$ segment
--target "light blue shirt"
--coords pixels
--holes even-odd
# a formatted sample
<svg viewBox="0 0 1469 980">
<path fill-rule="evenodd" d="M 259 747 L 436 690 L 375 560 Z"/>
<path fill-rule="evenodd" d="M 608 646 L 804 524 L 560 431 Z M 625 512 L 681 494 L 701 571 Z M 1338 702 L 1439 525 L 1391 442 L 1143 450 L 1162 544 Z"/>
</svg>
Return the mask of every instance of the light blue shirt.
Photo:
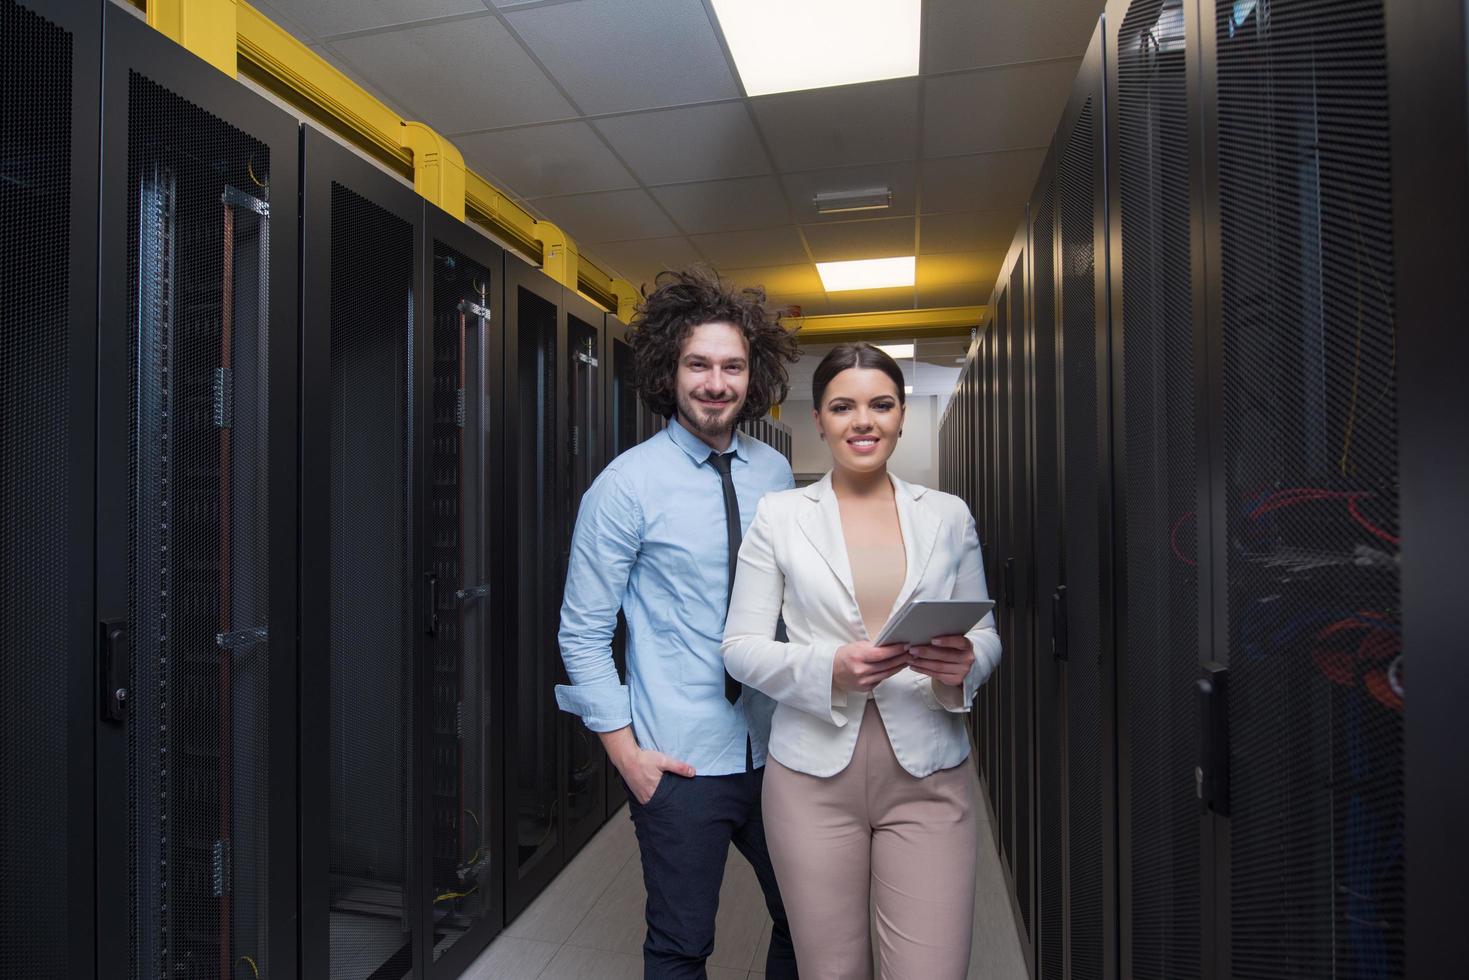
<svg viewBox="0 0 1469 980">
<path fill-rule="evenodd" d="M 727 532 L 720 473 L 706 461 L 713 450 L 674 420 L 663 431 L 614 459 L 582 498 L 573 540 L 559 631 L 560 647 L 572 684 L 555 689 L 560 708 L 579 715 L 591 731 L 608 732 L 632 725 L 637 744 L 691 764 L 700 776 L 745 772 L 747 734 L 755 767 L 764 765 L 773 701 L 748 687 L 735 706 L 726 701 L 721 646 L 727 609 Z M 795 485 L 788 461 L 772 447 L 736 433 L 727 452 L 733 451 L 732 477 L 739 503 L 742 537 L 753 521 L 758 501 L 766 494 Z M 627 620 L 627 684 L 620 683 L 611 648 L 619 607 Z"/>
</svg>

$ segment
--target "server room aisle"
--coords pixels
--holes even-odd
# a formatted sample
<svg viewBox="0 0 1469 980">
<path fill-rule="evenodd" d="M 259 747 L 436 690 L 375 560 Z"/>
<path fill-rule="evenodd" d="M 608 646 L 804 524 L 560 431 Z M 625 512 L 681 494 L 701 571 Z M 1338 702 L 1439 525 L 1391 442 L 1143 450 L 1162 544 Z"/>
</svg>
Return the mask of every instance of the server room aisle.
<svg viewBox="0 0 1469 980">
<path fill-rule="evenodd" d="M 641 980 L 645 895 L 633 828 L 625 809 L 618 812 L 528 909 L 504 930 L 462 977 L 467 980 Z M 709 980 L 753 980 L 762 977 L 770 924 L 755 876 L 743 858 L 731 848 L 718 914 L 715 949 L 708 967 Z M 1009 900 L 994 847 L 989 827 L 982 825 L 970 977 L 988 980 L 1024 980 L 1028 977 Z"/>
</svg>

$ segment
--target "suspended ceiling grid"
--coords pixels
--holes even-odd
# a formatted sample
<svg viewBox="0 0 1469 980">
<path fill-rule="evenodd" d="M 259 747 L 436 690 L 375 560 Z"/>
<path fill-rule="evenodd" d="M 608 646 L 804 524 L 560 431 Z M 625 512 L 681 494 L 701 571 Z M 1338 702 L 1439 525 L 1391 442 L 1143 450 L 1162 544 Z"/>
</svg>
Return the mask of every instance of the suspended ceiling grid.
<svg viewBox="0 0 1469 980">
<path fill-rule="evenodd" d="M 562 226 L 598 264 L 636 283 L 648 282 L 659 269 L 705 261 L 736 282 L 765 285 L 775 300 L 799 306 L 806 315 L 985 304 L 1104 0 L 925 0 L 921 76 L 746 99 L 710 8 L 701 0 L 260 0 L 255 5 L 404 116 L 431 124 L 460 147 L 466 161 L 533 212 Z M 917 288 L 824 293 L 814 262 L 917 254 Z M 871 215 L 818 215 L 810 199 L 819 190 L 846 190 L 890 186 L 894 205 Z"/>
</svg>

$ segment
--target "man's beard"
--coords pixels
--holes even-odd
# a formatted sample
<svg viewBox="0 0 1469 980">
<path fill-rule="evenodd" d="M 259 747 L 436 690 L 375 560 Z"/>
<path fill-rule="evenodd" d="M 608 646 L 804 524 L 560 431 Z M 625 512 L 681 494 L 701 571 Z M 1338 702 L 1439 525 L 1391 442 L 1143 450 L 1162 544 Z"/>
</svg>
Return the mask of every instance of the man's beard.
<svg viewBox="0 0 1469 980">
<path fill-rule="evenodd" d="M 736 403 L 732 401 L 724 403 L 719 412 L 712 412 L 697 405 L 689 396 L 679 393 L 677 399 L 679 414 L 682 420 L 693 428 L 697 434 L 712 438 L 718 438 L 729 434 L 734 428 L 738 410 L 730 410 Z"/>
</svg>

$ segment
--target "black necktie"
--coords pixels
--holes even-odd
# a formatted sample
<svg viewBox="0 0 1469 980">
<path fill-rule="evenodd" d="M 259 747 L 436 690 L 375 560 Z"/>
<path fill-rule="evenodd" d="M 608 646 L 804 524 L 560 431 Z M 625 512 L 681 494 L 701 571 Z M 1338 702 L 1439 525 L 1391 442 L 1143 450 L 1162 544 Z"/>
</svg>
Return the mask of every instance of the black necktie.
<svg viewBox="0 0 1469 980">
<path fill-rule="evenodd" d="M 722 485 L 727 531 L 728 549 L 726 611 L 732 592 L 742 537 L 739 505 L 732 477 L 731 464 L 735 454 L 711 453 L 707 461 L 720 473 Z M 725 697 L 733 705 L 740 696 L 742 685 L 725 672 Z"/>
</svg>

